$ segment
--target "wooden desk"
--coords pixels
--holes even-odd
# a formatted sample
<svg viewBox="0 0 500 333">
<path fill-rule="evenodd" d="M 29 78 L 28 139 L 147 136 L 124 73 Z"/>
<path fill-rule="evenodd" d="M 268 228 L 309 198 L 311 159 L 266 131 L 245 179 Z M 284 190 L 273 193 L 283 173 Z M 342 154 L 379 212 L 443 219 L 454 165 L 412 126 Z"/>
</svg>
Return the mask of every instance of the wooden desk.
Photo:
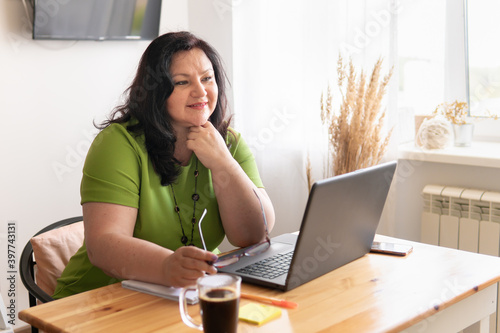
<svg viewBox="0 0 500 333">
<path fill-rule="evenodd" d="M 500 279 L 500 258 L 459 251 L 412 242 L 414 248 L 413 253 L 404 258 L 377 254 L 369 254 L 349 264 L 286 293 L 245 284 L 241 288 L 246 292 L 288 299 L 299 303 L 299 309 L 285 310 L 280 318 L 260 327 L 239 322 L 239 332 L 310 332 L 326 330 L 330 332 L 434 332 L 456 332 L 479 320 L 487 327 L 488 316 L 496 311 L 497 283 Z M 19 312 L 19 318 L 47 332 L 197 332 L 182 323 L 177 302 L 125 289 L 118 284 L 109 286 L 27 309 Z M 190 310 L 194 314 L 199 310 L 196 304 Z M 377 235 L 377 240 L 392 239 Z M 394 240 L 401 243 L 411 243 L 403 240 Z M 241 300 L 241 305 L 246 304 L 248 300 Z"/>
</svg>

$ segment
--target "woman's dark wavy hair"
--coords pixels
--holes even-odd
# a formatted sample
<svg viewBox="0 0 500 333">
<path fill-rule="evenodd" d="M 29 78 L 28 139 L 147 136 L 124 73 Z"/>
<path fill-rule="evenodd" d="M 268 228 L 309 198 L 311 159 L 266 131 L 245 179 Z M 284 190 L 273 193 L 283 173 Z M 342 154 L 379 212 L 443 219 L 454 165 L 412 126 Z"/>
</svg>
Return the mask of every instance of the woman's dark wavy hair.
<svg viewBox="0 0 500 333">
<path fill-rule="evenodd" d="M 188 32 L 172 32 L 157 37 L 146 49 L 140 61 L 136 75 L 131 85 L 126 92 L 127 97 L 124 104 L 115 108 L 109 119 L 103 122 L 98 128 L 102 129 L 113 123 L 123 123 L 135 118 L 138 122 L 128 126 L 127 129 L 131 132 L 138 135 L 144 134 L 146 148 L 154 168 L 161 178 L 161 183 L 164 187 L 174 182 L 180 173 L 179 162 L 174 156 L 176 138 L 165 103 L 175 88 L 170 73 L 170 68 L 173 56 L 178 52 L 191 50 L 197 48 L 202 50 L 212 63 L 215 79 L 218 86 L 218 100 L 214 111 L 209 119 L 225 140 L 230 120 L 226 119 L 227 101 L 225 90 L 226 75 L 220 57 L 217 52 L 211 45 Z"/>
</svg>

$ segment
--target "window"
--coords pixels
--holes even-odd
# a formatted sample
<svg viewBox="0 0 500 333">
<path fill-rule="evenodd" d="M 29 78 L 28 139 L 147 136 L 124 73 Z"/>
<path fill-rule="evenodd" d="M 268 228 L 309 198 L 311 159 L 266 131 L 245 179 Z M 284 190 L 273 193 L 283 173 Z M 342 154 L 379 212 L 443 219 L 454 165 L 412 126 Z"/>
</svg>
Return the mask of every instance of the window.
<svg viewBox="0 0 500 333">
<path fill-rule="evenodd" d="M 475 0 L 467 2 L 468 48 L 469 86 L 470 116 L 496 116 L 500 115 L 500 45 L 497 38 L 500 34 L 500 26 L 498 23 L 498 14 L 500 11 L 500 2 L 497 0 Z"/>
</svg>

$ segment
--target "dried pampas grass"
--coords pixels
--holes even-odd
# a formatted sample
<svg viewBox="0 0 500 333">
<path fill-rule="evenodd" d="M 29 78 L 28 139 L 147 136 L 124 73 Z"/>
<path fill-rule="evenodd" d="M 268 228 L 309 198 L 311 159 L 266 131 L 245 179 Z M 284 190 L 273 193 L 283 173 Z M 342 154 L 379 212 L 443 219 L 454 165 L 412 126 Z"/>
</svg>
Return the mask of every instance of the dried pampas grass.
<svg viewBox="0 0 500 333">
<path fill-rule="evenodd" d="M 386 91 L 387 86 L 392 75 L 392 70 L 382 78 L 380 73 L 382 65 L 382 59 L 377 60 L 369 79 L 362 70 L 358 78 L 352 60 L 347 67 L 339 55 L 337 71 L 338 75 L 338 86 L 342 97 L 339 109 L 336 113 L 333 105 L 334 99 L 330 84 L 328 86 L 326 97 L 321 93 L 321 120 L 328 130 L 328 156 L 325 169 L 325 178 L 346 173 L 378 164 L 384 155 L 393 129 L 383 138 L 382 133 L 386 112 L 380 112 L 382 100 Z"/>
</svg>

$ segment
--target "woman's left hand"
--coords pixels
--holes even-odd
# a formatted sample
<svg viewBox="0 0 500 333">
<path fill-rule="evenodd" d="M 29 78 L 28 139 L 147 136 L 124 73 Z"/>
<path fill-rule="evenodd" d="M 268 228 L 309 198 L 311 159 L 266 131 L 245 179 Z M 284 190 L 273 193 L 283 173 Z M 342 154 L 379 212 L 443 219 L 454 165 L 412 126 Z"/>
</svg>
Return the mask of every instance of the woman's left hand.
<svg viewBox="0 0 500 333">
<path fill-rule="evenodd" d="M 265 230 L 259 203 L 252 190 L 258 190 L 265 210 L 269 232 L 274 226 L 274 210 L 271 202 L 264 189 L 257 189 L 255 185 L 231 154 L 222 136 L 209 121 L 201 126 L 191 127 L 187 135 L 187 148 L 193 151 L 204 166 L 211 170 L 213 188 L 217 199 L 219 210 L 225 233 L 230 243 L 238 247 L 244 247 L 257 243 L 265 238 Z"/>
<path fill-rule="evenodd" d="M 193 151 L 204 166 L 212 170 L 222 167 L 226 163 L 228 163 L 233 160 L 229 151 L 223 138 L 214 126 L 208 120 L 204 125 L 191 127 L 187 136 L 187 148 Z"/>
</svg>

